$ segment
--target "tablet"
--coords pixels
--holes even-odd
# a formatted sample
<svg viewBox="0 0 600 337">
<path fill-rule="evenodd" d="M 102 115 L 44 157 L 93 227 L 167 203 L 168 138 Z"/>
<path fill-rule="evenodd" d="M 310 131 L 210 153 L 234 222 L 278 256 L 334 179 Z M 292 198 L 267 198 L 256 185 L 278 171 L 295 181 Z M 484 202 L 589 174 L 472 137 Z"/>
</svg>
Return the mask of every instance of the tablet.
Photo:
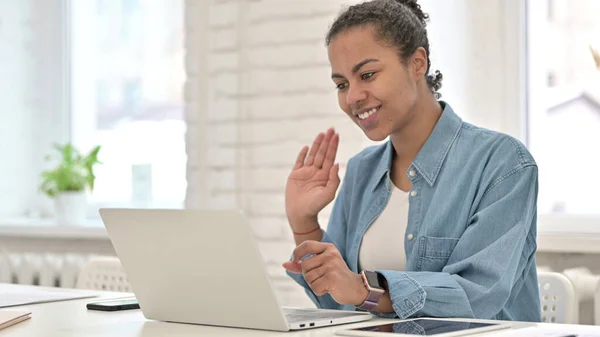
<svg viewBox="0 0 600 337">
<path fill-rule="evenodd" d="M 336 335 L 349 336 L 395 337 L 406 336 L 406 337 L 423 336 L 448 337 L 462 336 L 496 330 L 511 328 L 511 324 L 502 322 L 494 323 L 482 323 L 457 320 L 452 320 L 428 318 L 420 318 L 400 322 L 388 323 L 364 327 L 336 331 Z"/>
</svg>

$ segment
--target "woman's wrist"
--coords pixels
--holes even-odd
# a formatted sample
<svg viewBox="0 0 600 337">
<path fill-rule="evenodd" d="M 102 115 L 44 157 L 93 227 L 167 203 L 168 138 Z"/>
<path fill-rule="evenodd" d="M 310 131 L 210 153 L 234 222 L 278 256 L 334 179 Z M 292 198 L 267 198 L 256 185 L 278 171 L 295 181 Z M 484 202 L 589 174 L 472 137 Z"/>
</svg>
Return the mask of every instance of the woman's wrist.
<svg viewBox="0 0 600 337">
<path fill-rule="evenodd" d="M 323 233 L 318 222 L 317 217 L 312 218 L 288 219 L 293 233 L 294 233 L 293 237 L 296 245 L 298 245 L 307 240 L 314 241 L 321 241 L 323 237 Z"/>
<path fill-rule="evenodd" d="M 312 217 L 290 218 L 288 220 L 293 233 L 299 235 L 304 235 L 316 232 L 320 227 L 318 220 L 316 216 Z"/>
<path fill-rule="evenodd" d="M 321 230 L 320 226 L 318 226 L 313 229 L 309 231 L 305 232 L 295 232 L 294 230 L 293 234 L 297 236 L 309 235 L 317 232 Z"/>
<path fill-rule="evenodd" d="M 351 304 L 357 307 L 358 306 L 362 305 L 367 298 L 368 298 L 369 292 L 365 284 L 364 283 L 362 276 L 360 274 L 356 274 L 355 281 L 355 286 L 357 286 L 353 289 L 353 294 L 357 295 L 356 296 L 356 299 Z"/>
</svg>

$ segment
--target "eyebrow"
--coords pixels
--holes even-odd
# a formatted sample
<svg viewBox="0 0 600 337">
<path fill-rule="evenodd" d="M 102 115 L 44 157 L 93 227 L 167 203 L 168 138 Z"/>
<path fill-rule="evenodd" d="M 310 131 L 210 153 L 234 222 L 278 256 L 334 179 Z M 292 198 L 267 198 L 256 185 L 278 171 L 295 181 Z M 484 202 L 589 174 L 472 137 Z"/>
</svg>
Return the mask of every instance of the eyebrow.
<svg viewBox="0 0 600 337">
<path fill-rule="evenodd" d="M 355 65 L 352 69 L 352 73 L 353 75 L 355 74 L 365 65 L 372 62 L 379 62 L 379 60 L 377 59 L 370 58 L 362 61 Z M 331 77 L 334 78 L 344 78 L 344 76 L 338 73 L 333 73 Z"/>
</svg>

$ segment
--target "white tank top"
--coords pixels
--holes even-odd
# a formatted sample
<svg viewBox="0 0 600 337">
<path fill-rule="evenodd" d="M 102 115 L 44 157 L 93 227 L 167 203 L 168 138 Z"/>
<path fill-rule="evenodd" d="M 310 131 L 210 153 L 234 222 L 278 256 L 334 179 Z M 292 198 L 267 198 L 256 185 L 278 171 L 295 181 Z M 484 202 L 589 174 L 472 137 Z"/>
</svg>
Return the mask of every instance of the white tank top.
<svg viewBox="0 0 600 337">
<path fill-rule="evenodd" d="M 404 271 L 406 264 L 406 256 L 404 248 L 404 238 L 408 221 L 409 201 L 409 193 L 401 190 L 391 183 L 392 192 L 388 203 L 383 211 L 377 219 L 369 227 L 362 240 L 359 255 L 359 268 L 367 270 L 387 270 Z"/>
</svg>

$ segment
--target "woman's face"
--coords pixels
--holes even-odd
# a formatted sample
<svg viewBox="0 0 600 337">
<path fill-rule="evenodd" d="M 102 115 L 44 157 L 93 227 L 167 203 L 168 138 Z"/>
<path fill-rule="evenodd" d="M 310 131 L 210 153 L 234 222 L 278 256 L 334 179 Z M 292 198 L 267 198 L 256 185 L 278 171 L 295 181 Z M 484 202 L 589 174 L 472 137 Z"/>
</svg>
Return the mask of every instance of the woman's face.
<svg viewBox="0 0 600 337">
<path fill-rule="evenodd" d="M 412 119 L 414 115 L 414 107 L 418 98 L 418 81 L 425 80 L 424 75 L 427 66 L 425 61 L 425 70 L 419 57 L 407 60 L 406 65 L 401 62 L 398 51 L 395 47 L 385 45 L 375 40 L 375 29 L 371 26 L 366 26 L 349 29 L 339 34 L 332 39 L 328 47 L 328 55 L 332 70 L 332 79 L 337 87 L 339 104 L 341 108 L 363 131 L 368 138 L 374 141 L 379 141 L 383 140 L 393 133 L 400 132 Z"/>
</svg>

